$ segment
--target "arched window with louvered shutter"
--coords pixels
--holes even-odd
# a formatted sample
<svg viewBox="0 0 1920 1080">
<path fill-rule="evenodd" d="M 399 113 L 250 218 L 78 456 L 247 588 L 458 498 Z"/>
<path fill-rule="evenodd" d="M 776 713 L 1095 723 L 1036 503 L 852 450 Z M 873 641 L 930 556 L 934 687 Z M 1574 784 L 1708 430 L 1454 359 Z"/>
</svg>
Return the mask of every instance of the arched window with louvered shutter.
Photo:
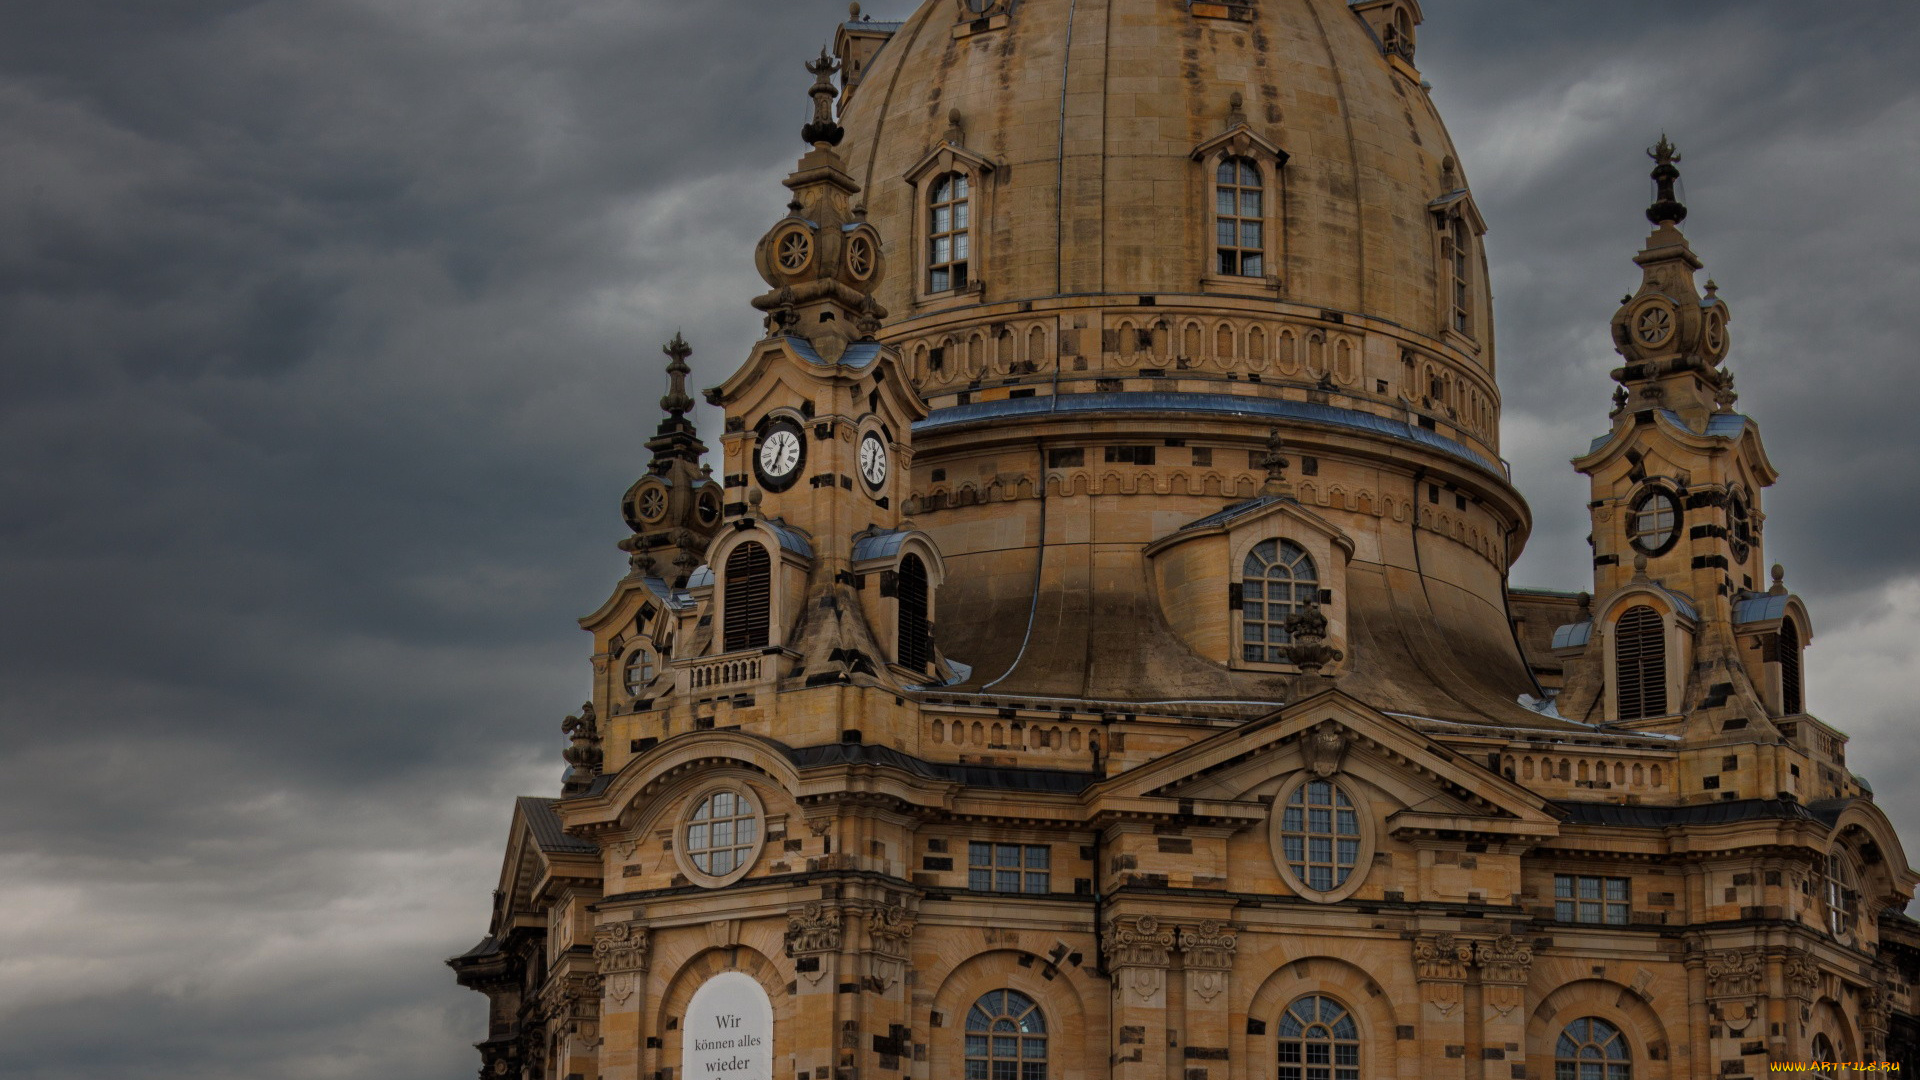
<svg viewBox="0 0 1920 1080">
<path fill-rule="evenodd" d="M 1616 683 L 1619 720 L 1629 720 L 1660 716 L 1667 714 L 1665 627 L 1660 614 L 1650 606 L 1640 605 L 1629 609 L 1620 617 L 1615 627 Z"/>
<path fill-rule="evenodd" d="M 898 624 L 897 656 L 900 665 L 923 670 L 932 660 L 932 641 L 929 614 L 929 579 L 926 566 L 919 556 L 907 553 L 900 561 L 897 582 Z"/>
<path fill-rule="evenodd" d="M 728 556 L 724 566 L 723 593 L 723 649 L 728 652 L 768 646 L 770 640 L 772 568 L 767 549 L 759 543 L 749 542 L 736 547 Z"/>
<path fill-rule="evenodd" d="M 1790 618 L 1783 621 L 1778 638 L 1778 652 L 1780 669 L 1781 709 L 1783 715 L 1793 715 L 1803 711 L 1803 701 L 1801 659 L 1801 643 L 1796 624 Z"/>
</svg>

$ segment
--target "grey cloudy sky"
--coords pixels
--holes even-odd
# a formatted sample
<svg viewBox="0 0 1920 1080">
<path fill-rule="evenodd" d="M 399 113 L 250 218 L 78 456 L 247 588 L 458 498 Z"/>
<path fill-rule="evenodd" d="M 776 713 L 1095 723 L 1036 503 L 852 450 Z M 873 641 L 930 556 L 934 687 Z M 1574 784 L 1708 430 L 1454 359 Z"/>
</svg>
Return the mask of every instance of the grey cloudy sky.
<svg viewBox="0 0 1920 1080">
<path fill-rule="evenodd" d="M 650 0 L 10 0 L 0 13 L 0 779 L 0 1077 L 447 1080 L 471 1075 L 484 1011 L 439 963 L 482 934 L 511 795 L 557 789 L 560 716 L 585 696 L 587 642 L 573 625 L 623 571 L 616 500 L 640 468 L 660 386 L 658 342 L 684 328 L 702 385 L 720 381 L 758 333 L 750 244 L 781 211 L 808 79 L 800 66 L 845 9 L 837 0 L 701 5 Z M 1428 1 L 1420 56 L 1490 223 L 1509 458 L 1539 520 L 1516 581 L 1582 586 L 1585 489 L 1565 461 L 1605 425 L 1612 307 L 1636 284 L 1649 145 L 1664 128 L 1683 146 L 1690 235 L 1735 311 L 1733 368 L 1785 477 L 1769 496 L 1768 543 L 1815 614 L 1810 704 L 1855 736 L 1854 755 L 1909 836 L 1920 836 L 1920 751 L 1904 676 L 1920 665 L 1920 553 L 1915 547 L 1920 131 L 1920 24 L 1906 3 Z"/>
</svg>

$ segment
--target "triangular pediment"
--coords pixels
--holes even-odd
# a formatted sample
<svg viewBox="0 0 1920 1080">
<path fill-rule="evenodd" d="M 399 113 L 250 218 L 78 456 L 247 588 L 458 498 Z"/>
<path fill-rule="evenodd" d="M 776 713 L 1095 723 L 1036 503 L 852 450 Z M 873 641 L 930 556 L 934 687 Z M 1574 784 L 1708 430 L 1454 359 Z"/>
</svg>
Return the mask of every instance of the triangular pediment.
<svg viewBox="0 0 1920 1080">
<path fill-rule="evenodd" d="M 1150 812 L 1151 805 L 1170 801 L 1201 814 L 1205 805 L 1225 806 L 1256 800 L 1280 778 L 1307 770 L 1323 775 L 1355 777 L 1394 797 L 1404 807 L 1385 822 L 1389 833 L 1438 835 L 1471 834 L 1540 839 L 1558 834 L 1559 818 L 1547 800 L 1338 690 L 1327 690 L 1243 727 L 1226 731 L 1129 772 L 1101 786 L 1093 802 Z"/>
<path fill-rule="evenodd" d="M 1218 154 L 1246 157 L 1264 157 L 1284 166 L 1291 155 L 1257 132 L 1247 123 L 1243 121 L 1231 126 L 1225 131 L 1198 144 L 1191 152 L 1192 160 L 1203 161 Z"/>
<path fill-rule="evenodd" d="M 946 141 L 938 145 L 905 173 L 903 178 L 910 184 L 917 186 L 925 177 L 954 171 L 966 171 L 978 176 L 984 176 L 997 168 L 997 164 L 956 142 Z"/>
<path fill-rule="evenodd" d="M 1274 517 L 1291 522 L 1297 527 L 1295 531 L 1321 535 L 1351 556 L 1355 550 L 1354 541 L 1338 526 L 1289 497 L 1262 496 L 1196 520 L 1149 545 L 1145 550 L 1149 557 L 1192 538 L 1231 532 L 1251 527 Z"/>
</svg>

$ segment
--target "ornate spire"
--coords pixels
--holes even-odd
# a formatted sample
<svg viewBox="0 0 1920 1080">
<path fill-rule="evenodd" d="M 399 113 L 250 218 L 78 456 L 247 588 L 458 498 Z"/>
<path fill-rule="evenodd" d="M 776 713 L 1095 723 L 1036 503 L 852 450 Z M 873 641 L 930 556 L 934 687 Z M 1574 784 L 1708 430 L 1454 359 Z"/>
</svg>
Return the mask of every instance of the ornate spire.
<svg viewBox="0 0 1920 1080">
<path fill-rule="evenodd" d="M 844 129 L 833 120 L 833 101 L 839 94 L 832 82 L 832 77 L 839 69 L 838 63 L 824 45 L 818 60 L 806 64 L 806 69 L 816 77 L 808 92 L 813 101 L 813 118 L 802 129 L 803 141 L 815 147 L 837 146 L 844 137 Z"/>
<path fill-rule="evenodd" d="M 694 407 L 694 400 L 686 393 L 685 378 L 691 370 L 686 361 L 693 351 L 677 331 L 675 337 L 663 348 L 663 352 L 671 358 L 666 370 L 670 380 L 669 392 L 660 400 L 661 408 L 669 414 L 671 419 L 679 420 Z"/>
<path fill-rule="evenodd" d="M 1683 158 L 1663 132 L 1659 142 L 1646 153 L 1657 163 L 1650 175 L 1655 182 L 1657 191 L 1656 200 L 1646 211 L 1647 219 L 1656 226 L 1667 224 L 1679 225 L 1687 217 L 1687 208 L 1676 199 L 1675 184 L 1681 174 L 1676 166 Z"/>
</svg>

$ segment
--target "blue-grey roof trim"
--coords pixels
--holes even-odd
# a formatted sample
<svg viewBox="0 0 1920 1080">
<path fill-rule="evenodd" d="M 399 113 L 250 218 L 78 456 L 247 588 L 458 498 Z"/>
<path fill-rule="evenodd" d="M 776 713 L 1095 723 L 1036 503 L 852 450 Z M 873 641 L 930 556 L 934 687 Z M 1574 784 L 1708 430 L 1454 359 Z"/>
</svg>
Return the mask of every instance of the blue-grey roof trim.
<svg viewBox="0 0 1920 1080">
<path fill-rule="evenodd" d="M 853 548 L 852 559 L 856 562 L 893 556 L 898 553 L 909 533 L 905 531 L 896 530 L 869 535 L 857 540 Z"/>
<path fill-rule="evenodd" d="M 1098 773 L 1012 767 L 961 765 L 927 761 L 883 745 L 860 743 L 831 743 L 797 748 L 781 746 L 785 754 L 797 768 L 846 765 L 882 765 L 897 768 L 922 778 L 955 782 L 966 786 L 1066 794 L 1079 793 L 1101 778 Z"/>
<path fill-rule="evenodd" d="M 691 596 L 683 590 L 673 590 L 665 580 L 657 577 L 649 576 L 642 578 L 643 582 L 651 592 L 670 608 L 682 608 L 692 603 Z"/>
<path fill-rule="evenodd" d="M 1557 649 L 1585 646 L 1590 642 L 1593 624 L 1589 621 L 1563 625 L 1555 629 L 1550 648 Z"/>
<path fill-rule="evenodd" d="M 1197 530 L 1222 525 L 1262 508 L 1283 501 L 1280 496 L 1261 496 L 1254 499 L 1235 504 L 1182 526 L 1179 531 Z"/>
<path fill-rule="evenodd" d="M 1735 602 L 1732 608 L 1732 621 L 1735 625 L 1780 619 L 1784 617 L 1790 597 L 1785 594 L 1763 594 L 1749 597 Z"/>
<path fill-rule="evenodd" d="M 521 813 L 527 820 L 532 837 L 542 851 L 587 854 L 598 854 L 599 848 L 595 843 L 565 834 L 559 817 L 553 808 L 554 800 L 542 797 L 519 797 L 516 801 Z"/>
<path fill-rule="evenodd" d="M 772 522 L 767 522 L 765 526 L 775 533 L 782 548 L 806 558 L 811 558 L 814 552 L 807 538 L 792 528 Z"/>
<path fill-rule="evenodd" d="M 1679 806 L 1656 806 L 1577 802 L 1559 802 L 1555 804 L 1566 814 L 1568 823 L 1617 827 L 1659 828 L 1688 825 L 1701 825 L 1766 819 L 1787 820 L 1824 820 L 1825 816 L 1817 809 L 1794 802 L 1777 799 L 1743 799 Z"/>
<path fill-rule="evenodd" d="M 689 577 L 687 588 L 691 589 L 711 586 L 715 580 L 714 572 L 710 565 L 701 565 L 695 569 Z"/>
<path fill-rule="evenodd" d="M 1496 463 L 1461 443 L 1414 425 L 1354 410 L 1316 403 L 1230 395 L 1155 391 L 1127 391 L 1052 395 L 972 403 L 942 408 L 912 425 L 916 434 L 956 424 L 1045 413 L 1128 412 L 1205 413 L 1235 415 L 1263 419 L 1285 419 L 1373 433 L 1424 446 L 1479 467 L 1499 478 L 1505 475 Z"/>
<path fill-rule="evenodd" d="M 1709 419 L 1704 434 L 1711 437 L 1737 438 L 1751 422 L 1750 417 L 1735 413 L 1715 413 Z M 1693 430 L 1675 411 L 1661 408 L 1660 414 L 1674 425 L 1686 430 Z M 1597 452 L 1613 439 L 1614 434 L 1610 432 L 1591 440 L 1588 454 Z"/>
<path fill-rule="evenodd" d="M 1654 583 L 1652 588 L 1670 599 L 1680 613 L 1691 619 L 1699 619 L 1699 614 L 1697 607 L 1690 596 Z"/>
<path fill-rule="evenodd" d="M 880 354 L 882 346 L 875 342 L 857 342 L 847 345 L 838 366 L 860 369 L 869 366 Z M 797 356 L 810 363 L 825 367 L 837 366 L 823 359 L 807 339 L 787 334 L 784 339 L 785 343 Z"/>
</svg>

